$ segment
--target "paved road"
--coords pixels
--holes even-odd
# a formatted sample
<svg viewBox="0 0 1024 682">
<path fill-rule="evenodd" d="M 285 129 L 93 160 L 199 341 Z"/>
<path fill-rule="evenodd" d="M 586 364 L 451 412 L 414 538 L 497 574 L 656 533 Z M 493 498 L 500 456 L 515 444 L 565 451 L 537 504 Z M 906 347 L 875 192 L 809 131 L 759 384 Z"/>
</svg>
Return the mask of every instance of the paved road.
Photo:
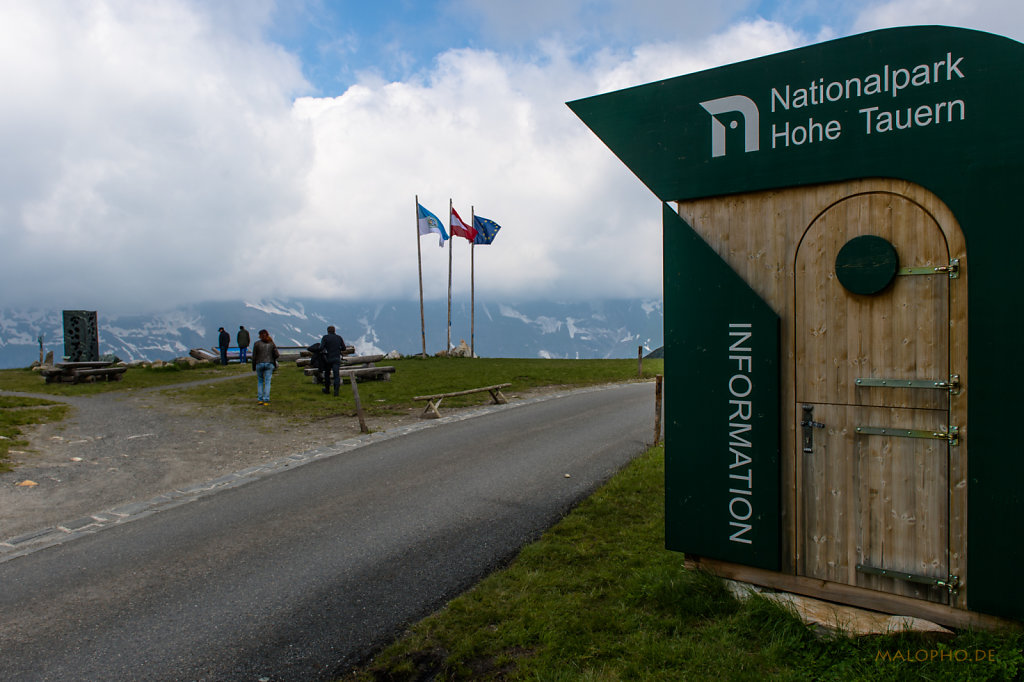
<svg viewBox="0 0 1024 682">
<path fill-rule="evenodd" d="M 428 614 L 511 557 L 644 448 L 652 433 L 653 385 L 637 384 L 593 390 L 491 411 L 375 442 L 162 510 L 0 563 L 0 680 L 292 680 L 333 679 L 399 632 L 407 624 Z"/>
</svg>

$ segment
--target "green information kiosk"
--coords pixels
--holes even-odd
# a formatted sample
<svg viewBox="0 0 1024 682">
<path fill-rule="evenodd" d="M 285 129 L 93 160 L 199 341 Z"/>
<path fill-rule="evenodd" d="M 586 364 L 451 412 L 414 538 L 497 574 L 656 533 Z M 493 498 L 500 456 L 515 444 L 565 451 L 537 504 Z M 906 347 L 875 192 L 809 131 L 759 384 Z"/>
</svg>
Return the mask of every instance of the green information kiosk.
<svg viewBox="0 0 1024 682">
<path fill-rule="evenodd" d="M 962 626 L 997 622 L 991 615 L 1024 620 L 1024 583 L 1016 579 L 1024 558 L 1024 445 L 1017 431 L 1024 405 L 1015 383 L 1024 375 L 1024 288 L 1017 277 L 1016 253 L 1024 254 L 1024 224 L 1017 206 L 1024 184 L 1024 46 L 1008 39 L 970 30 L 928 26 L 872 32 L 568 103 L 570 107 L 663 202 L 666 375 L 666 539 L 668 547 L 720 575 L 830 600 Z"/>
</svg>

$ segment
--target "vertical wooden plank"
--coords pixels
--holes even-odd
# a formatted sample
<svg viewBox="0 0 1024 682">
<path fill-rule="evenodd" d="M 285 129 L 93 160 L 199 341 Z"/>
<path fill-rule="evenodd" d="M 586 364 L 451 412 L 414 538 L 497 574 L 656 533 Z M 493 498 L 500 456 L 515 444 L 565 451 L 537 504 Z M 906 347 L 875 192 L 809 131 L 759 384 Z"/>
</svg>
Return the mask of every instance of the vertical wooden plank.
<svg viewBox="0 0 1024 682">
<path fill-rule="evenodd" d="M 348 374 L 354 400 L 358 420 L 360 427 L 360 431 L 363 433 L 370 433 L 366 423 L 357 385 L 357 379 L 354 373 L 349 372 Z"/>
</svg>

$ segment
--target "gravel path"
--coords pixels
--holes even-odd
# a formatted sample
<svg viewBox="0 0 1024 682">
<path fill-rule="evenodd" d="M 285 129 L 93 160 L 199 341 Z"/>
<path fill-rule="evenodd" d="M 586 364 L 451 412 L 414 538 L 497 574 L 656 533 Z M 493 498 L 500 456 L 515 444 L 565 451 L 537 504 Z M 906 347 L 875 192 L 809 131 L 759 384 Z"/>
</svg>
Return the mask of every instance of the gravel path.
<svg viewBox="0 0 1024 682">
<path fill-rule="evenodd" d="M 321 420 L 300 427 L 266 412 L 258 421 L 234 415 L 227 408 L 198 410 L 193 404 L 177 405 L 160 392 L 212 382 L 245 380 L 241 377 L 229 377 L 141 390 L 74 397 L 36 396 L 72 405 L 71 414 L 61 422 L 27 428 L 24 432 L 31 445 L 11 452 L 14 471 L 0 474 L 0 540 L 127 503 L 146 500 L 171 490 L 199 483 L 296 453 L 327 445 L 360 435 L 357 419 L 347 416 Z M 418 422 L 418 410 L 412 410 L 409 415 L 369 419 L 373 431 Z M 37 486 L 17 486 L 25 480 L 36 482 Z M 4 395 L 29 395 L 0 391 Z"/>
</svg>

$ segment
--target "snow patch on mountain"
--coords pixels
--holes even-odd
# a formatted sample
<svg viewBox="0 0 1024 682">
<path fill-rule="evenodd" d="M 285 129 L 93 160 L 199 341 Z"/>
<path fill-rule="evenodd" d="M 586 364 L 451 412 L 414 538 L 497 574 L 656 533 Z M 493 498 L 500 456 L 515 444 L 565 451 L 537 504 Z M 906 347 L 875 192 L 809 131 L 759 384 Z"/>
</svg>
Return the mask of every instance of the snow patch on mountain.
<svg viewBox="0 0 1024 682">
<path fill-rule="evenodd" d="M 387 352 L 379 346 L 380 340 L 374 328 L 366 317 L 362 317 L 357 321 L 363 328 L 363 332 L 361 336 L 352 341 L 346 339 L 346 342 L 352 344 L 357 355 L 375 355 L 384 354 Z"/>
<path fill-rule="evenodd" d="M 245 306 L 267 314 L 294 317 L 304 320 L 308 319 L 302 303 L 298 303 L 289 304 L 271 300 L 262 302 L 246 302 Z"/>
<path fill-rule="evenodd" d="M 499 308 L 501 316 L 519 320 L 529 325 L 538 327 L 542 334 L 550 334 L 559 332 L 563 325 L 562 321 L 551 317 L 542 315 L 532 319 L 512 307 L 505 305 L 500 305 Z"/>
<path fill-rule="evenodd" d="M 649 301 L 644 301 L 641 305 L 642 310 L 649 315 L 656 312 L 661 315 L 662 307 L 662 301 L 658 300 L 651 300 Z"/>
</svg>

